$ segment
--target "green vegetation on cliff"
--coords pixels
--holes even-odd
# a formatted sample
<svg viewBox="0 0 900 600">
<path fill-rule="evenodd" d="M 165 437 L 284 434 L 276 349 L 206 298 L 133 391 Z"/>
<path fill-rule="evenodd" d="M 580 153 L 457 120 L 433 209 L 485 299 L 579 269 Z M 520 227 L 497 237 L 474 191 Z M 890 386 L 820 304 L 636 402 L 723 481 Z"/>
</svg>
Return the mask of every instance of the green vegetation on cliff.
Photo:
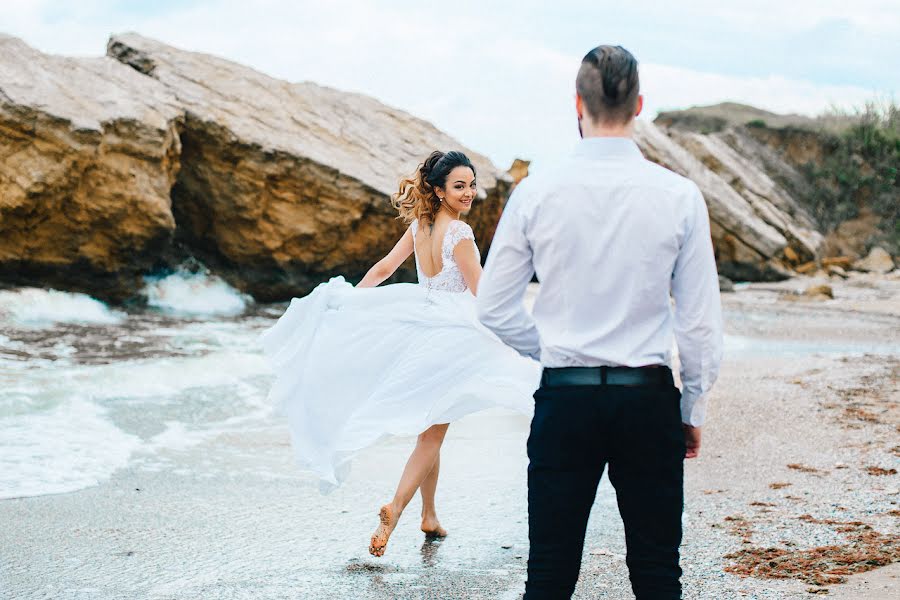
<svg viewBox="0 0 900 600">
<path fill-rule="evenodd" d="M 888 250 L 894 255 L 900 247 L 900 224 L 898 220 L 898 206 L 900 202 L 900 106 L 892 101 L 884 103 L 869 103 L 851 115 L 839 115 L 855 117 L 852 124 L 838 131 L 823 131 L 825 152 L 821 163 L 810 163 L 805 166 L 806 174 L 816 188 L 816 195 L 810 199 L 814 215 L 826 230 L 831 230 L 842 222 L 859 216 L 862 209 L 866 208 L 880 217 L 882 236 L 869 242 L 890 246 Z"/>
</svg>

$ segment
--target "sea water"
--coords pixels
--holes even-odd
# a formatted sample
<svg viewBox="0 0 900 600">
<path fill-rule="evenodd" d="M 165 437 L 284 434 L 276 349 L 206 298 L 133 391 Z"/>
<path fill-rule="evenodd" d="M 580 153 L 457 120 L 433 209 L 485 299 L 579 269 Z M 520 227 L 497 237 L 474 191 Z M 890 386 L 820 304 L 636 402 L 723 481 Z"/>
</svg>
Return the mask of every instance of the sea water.
<svg viewBox="0 0 900 600">
<path fill-rule="evenodd" d="M 260 332 L 275 321 L 284 305 L 260 307 L 216 277 L 203 273 L 177 272 L 166 277 L 148 278 L 144 291 L 147 307 L 116 310 L 87 295 L 34 288 L 0 290 L 0 499 L 76 491 L 103 482 L 120 469 L 136 464 L 149 469 L 165 464 L 159 455 L 167 449 L 179 449 L 251 422 L 272 418 L 265 399 L 270 377 L 256 342 Z"/>
</svg>

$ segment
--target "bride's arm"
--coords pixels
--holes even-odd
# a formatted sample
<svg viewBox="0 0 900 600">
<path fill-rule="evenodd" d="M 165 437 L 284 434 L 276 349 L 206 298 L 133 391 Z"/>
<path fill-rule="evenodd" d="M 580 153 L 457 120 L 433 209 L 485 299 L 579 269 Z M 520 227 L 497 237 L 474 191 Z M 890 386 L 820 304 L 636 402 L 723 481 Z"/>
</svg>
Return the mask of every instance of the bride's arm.
<svg viewBox="0 0 900 600">
<path fill-rule="evenodd" d="M 453 251 L 455 261 L 469 289 L 473 295 L 477 295 L 478 284 L 482 274 L 482 268 L 476 250 L 475 244 L 472 240 L 466 239 L 462 239 L 455 247 Z"/>
<path fill-rule="evenodd" d="M 411 229 L 407 229 L 405 233 L 390 252 L 370 269 L 356 287 L 361 288 L 376 287 L 392 275 L 414 251 L 414 244 L 412 236 Z"/>
</svg>

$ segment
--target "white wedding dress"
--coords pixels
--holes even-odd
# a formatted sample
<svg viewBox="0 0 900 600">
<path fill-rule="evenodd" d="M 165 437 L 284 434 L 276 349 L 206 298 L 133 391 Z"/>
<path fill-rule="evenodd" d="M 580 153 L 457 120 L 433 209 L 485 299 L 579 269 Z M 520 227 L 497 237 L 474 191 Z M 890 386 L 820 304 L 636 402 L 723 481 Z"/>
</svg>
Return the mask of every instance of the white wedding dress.
<svg viewBox="0 0 900 600">
<path fill-rule="evenodd" d="M 532 395 L 540 380 L 540 365 L 516 353 L 477 321 L 474 300 L 453 257 L 453 250 L 462 239 L 475 240 L 470 226 L 460 221 L 452 221 L 442 241 L 442 270 L 433 277 L 424 276 L 416 255 L 418 284 L 396 284 L 373 288 L 356 289 L 339 276 L 330 280 L 303 298 L 295 298 L 279 321 L 262 335 L 261 342 L 277 376 L 268 397 L 287 418 L 296 455 L 301 465 L 317 473 L 323 493 L 339 485 L 348 473 L 351 459 L 356 453 L 388 435 L 405 436 L 417 435 L 432 425 L 451 422 L 476 411 L 500 406 L 528 414 L 533 411 Z M 414 241 L 418 227 L 415 221 L 411 225 Z"/>
</svg>

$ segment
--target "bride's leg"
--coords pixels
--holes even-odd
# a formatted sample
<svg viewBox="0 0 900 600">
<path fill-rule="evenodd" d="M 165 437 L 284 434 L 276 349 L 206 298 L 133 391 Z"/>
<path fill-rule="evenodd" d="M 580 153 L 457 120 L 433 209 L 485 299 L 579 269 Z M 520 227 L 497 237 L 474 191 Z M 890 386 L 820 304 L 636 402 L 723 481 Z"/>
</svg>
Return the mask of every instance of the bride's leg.
<svg viewBox="0 0 900 600">
<path fill-rule="evenodd" d="M 382 556 L 389 538 L 398 521 L 401 514 L 417 490 L 433 468 L 449 424 L 440 424 L 433 426 L 418 436 L 417 444 L 406 465 L 393 500 L 382 507 L 379 514 L 380 524 L 372 536 L 369 551 L 375 556 Z"/>
<path fill-rule="evenodd" d="M 440 525 L 436 514 L 435 497 L 439 474 L 440 464 L 440 454 L 438 454 L 433 467 L 422 483 L 419 489 L 422 500 L 422 519 L 421 530 L 429 537 L 445 537 L 447 534 L 446 530 Z"/>
</svg>

